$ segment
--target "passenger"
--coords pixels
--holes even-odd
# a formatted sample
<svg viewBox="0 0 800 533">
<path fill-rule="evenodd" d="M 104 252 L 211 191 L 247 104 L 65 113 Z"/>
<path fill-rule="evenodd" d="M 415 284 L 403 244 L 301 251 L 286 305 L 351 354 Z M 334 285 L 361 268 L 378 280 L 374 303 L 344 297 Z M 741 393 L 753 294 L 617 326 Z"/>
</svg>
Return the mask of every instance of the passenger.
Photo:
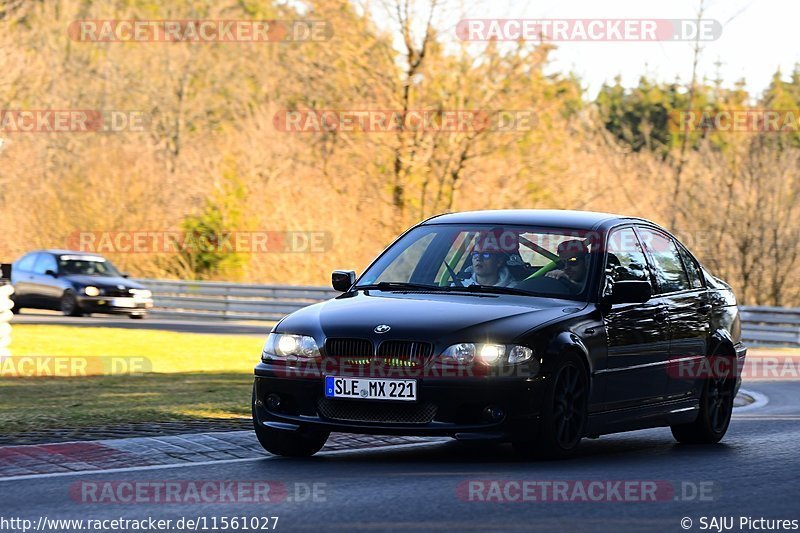
<svg viewBox="0 0 800 533">
<path fill-rule="evenodd" d="M 558 269 L 549 272 L 544 276 L 555 279 L 562 280 L 571 287 L 572 291 L 576 293 L 582 291 L 587 277 L 589 252 L 587 245 L 582 240 L 571 240 L 560 243 L 557 252 L 560 260 L 557 263 Z"/>
</svg>

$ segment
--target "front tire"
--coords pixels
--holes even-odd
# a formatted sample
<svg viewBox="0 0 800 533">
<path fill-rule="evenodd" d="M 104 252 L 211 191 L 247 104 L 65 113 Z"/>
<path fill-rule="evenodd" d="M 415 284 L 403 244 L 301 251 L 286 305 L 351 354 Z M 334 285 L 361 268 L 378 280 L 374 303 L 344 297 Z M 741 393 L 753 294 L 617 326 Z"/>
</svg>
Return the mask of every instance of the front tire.
<svg viewBox="0 0 800 533">
<path fill-rule="evenodd" d="M 62 296 L 60 304 L 60 309 L 63 315 L 74 317 L 82 315 L 75 293 L 67 289 Z"/>
<path fill-rule="evenodd" d="M 688 444 L 713 444 L 719 442 L 724 436 L 730 424 L 734 400 L 735 378 L 728 375 L 719 376 L 713 375 L 707 377 L 703 386 L 703 390 L 700 401 L 700 411 L 696 420 L 691 423 L 670 426 L 674 437 L 678 442 Z M 726 368 L 735 368 L 731 366 Z"/>
<path fill-rule="evenodd" d="M 513 441 L 513 448 L 523 456 L 536 456 L 551 459 L 564 459 L 574 454 L 578 447 L 586 429 L 588 414 L 589 380 L 583 361 L 575 354 L 566 355 L 553 374 L 545 394 L 540 430 L 537 440 Z"/>
</svg>

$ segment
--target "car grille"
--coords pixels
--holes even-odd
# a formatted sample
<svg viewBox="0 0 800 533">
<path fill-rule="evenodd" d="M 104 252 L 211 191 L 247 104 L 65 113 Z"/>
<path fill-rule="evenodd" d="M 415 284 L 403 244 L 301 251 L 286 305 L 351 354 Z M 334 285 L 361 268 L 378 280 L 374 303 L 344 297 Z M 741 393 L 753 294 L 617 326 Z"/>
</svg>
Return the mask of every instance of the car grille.
<svg viewBox="0 0 800 533">
<path fill-rule="evenodd" d="M 363 339 L 329 338 L 326 342 L 326 351 L 329 356 L 334 357 L 373 357 L 373 345 L 369 340 Z"/>
<path fill-rule="evenodd" d="M 376 364 L 392 368 L 417 368 L 423 365 L 426 358 L 432 354 L 433 347 L 432 343 L 413 341 L 389 340 L 381 342 L 375 355 L 372 342 L 366 339 L 329 338 L 326 342 L 326 352 L 330 357 L 345 358 L 348 364 L 367 366 Z"/>
<path fill-rule="evenodd" d="M 379 345 L 377 357 L 378 361 L 388 366 L 397 367 L 416 367 L 424 363 L 425 359 L 431 355 L 433 348 L 432 344 L 423 342 L 407 341 L 384 341 Z"/>
<path fill-rule="evenodd" d="M 121 289 L 114 287 L 109 287 L 103 290 L 103 296 L 114 297 L 130 297 L 131 295 L 128 288 Z"/>
<path fill-rule="evenodd" d="M 434 419 L 437 409 L 433 403 L 415 404 L 400 404 L 380 403 L 373 401 L 332 400 L 327 398 L 320 398 L 317 404 L 318 411 L 321 416 L 328 419 L 353 422 L 411 424 L 427 424 Z"/>
</svg>

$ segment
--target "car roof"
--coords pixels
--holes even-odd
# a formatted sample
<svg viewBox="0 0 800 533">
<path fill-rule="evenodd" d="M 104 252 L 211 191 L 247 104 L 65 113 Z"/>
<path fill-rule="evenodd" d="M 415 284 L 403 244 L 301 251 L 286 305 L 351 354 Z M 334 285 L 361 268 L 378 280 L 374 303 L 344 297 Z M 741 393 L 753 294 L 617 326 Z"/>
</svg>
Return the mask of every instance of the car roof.
<svg viewBox="0 0 800 533">
<path fill-rule="evenodd" d="M 88 252 L 84 252 L 72 250 L 58 249 L 43 249 L 41 250 L 34 250 L 25 254 L 26 255 L 34 253 L 47 253 L 58 256 L 65 255 L 77 255 L 99 257 L 103 257 L 99 254 Z"/>
<path fill-rule="evenodd" d="M 530 225 L 561 228 L 594 230 L 602 226 L 608 226 L 627 221 L 650 222 L 640 218 L 600 212 L 572 210 L 554 210 L 521 209 L 517 210 L 486 210 L 461 212 L 438 215 L 423 222 L 424 225 L 447 224 L 454 223 L 477 224 Z"/>
</svg>

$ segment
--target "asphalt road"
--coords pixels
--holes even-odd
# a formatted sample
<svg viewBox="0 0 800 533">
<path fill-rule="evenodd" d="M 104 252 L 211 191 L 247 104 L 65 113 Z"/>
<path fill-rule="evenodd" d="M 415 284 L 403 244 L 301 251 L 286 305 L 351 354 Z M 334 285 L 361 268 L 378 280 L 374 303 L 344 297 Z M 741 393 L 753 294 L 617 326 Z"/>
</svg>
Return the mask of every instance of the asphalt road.
<svg viewBox="0 0 800 533">
<path fill-rule="evenodd" d="M 557 462 L 526 462 L 515 459 L 508 447 L 500 445 L 468 446 L 453 441 L 388 449 L 322 453 L 312 459 L 296 460 L 266 456 L 262 459 L 92 474 L 0 481 L 0 517 L 24 517 L 36 523 L 42 515 L 50 519 L 85 519 L 206 518 L 197 529 L 212 531 L 214 518 L 221 527 L 223 517 L 279 517 L 277 531 L 388 530 L 394 531 L 475 530 L 621 531 L 683 531 L 691 518 L 693 531 L 709 530 L 712 516 L 733 519 L 733 531 L 756 530 L 751 527 L 739 528 L 741 519 L 800 519 L 798 472 L 800 468 L 800 404 L 797 400 L 800 382 L 748 382 L 745 388 L 768 396 L 768 405 L 738 412 L 723 443 L 703 448 L 675 444 L 668 429 L 647 430 L 586 441 L 575 459 Z M 197 503 L 189 497 L 189 486 L 209 481 L 246 483 L 255 480 L 276 483 L 287 491 L 272 490 L 271 502 L 247 503 L 247 496 L 237 496 L 237 503 Z M 119 482 L 138 483 L 140 487 L 155 483 L 180 481 L 182 503 L 156 503 L 152 492 L 135 503 L 95 503 L 81 491 L 88 486 L 99 492 L 119 489 Z M 609 483 L 627 481 L 643 495 L 654 482 L 659 487 L 646 502 L 632 492 L 617 499 Z M 479 501 L 480 497 L 520 499 L 521 493 L 511 481 L 540 481 L 523 501 Z M 567 492 L 540 502 L 547 481 L 571 481 Z M 577 488 L 588 488 L 591 481 L 601 481 L 600 501 L 588 501 Z"/>
<path fill-rule="evenodd" d="M 219 334 L 252 335 L 265 337 L 274 323 L 266 322 L 245 322 L 214 320 L 204 320 L 195 318 L 187 319 L 177 319 L 163 318 L 151 315 L 144 319 L 131 319 L 126 316 L 118 315 L 105 315 L 95 314 L 89 317 L 66 317 L 54 311 L 28 310 L 23 310 L 22 313 L 13 317 L 11 324 L 28 324 L 61 325 L 76 327 L 106 327 L 130 329 L 158 330 L 179 332 Z"/>
</svg>

